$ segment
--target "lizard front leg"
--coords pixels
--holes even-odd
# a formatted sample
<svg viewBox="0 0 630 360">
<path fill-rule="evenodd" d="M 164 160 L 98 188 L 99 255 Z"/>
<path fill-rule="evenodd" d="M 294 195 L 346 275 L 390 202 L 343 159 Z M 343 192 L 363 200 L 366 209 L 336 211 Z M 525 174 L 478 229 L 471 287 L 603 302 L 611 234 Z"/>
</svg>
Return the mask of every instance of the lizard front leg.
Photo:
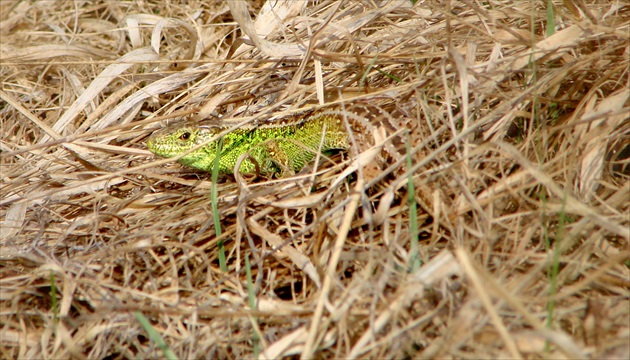
<svg viewBox="0 0 630 360">
<path fill-rule="evenodd" d="M 280 177 L 286 177 L 294 174 L 295 168 L 290 155 L 286 151 L 284 147 L 279 144 L 284 140 L 270 139 L 261 143 L 250 149 L 249 154 L 259 165 L 262 174 L 279 174 Z M 241 172 L 245 172 L 242 169 Z"/>
</svg>

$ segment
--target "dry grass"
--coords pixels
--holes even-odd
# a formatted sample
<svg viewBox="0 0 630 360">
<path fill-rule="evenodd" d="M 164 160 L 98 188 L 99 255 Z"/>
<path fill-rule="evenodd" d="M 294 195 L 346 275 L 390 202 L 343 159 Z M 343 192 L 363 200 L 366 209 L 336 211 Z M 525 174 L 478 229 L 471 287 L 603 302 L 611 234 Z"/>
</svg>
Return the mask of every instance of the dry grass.
<svg viewBox="0 0 630 360">
<path fill-rule="evenodd" d="M 251 24 L 240 1 L 230 9 L 221 1 L 4 1 L 0 2 L 2 160 L 0 358 L 201 358 L 301 357 L 306 358 L 510 358 L 629 358 L 629 247 L 629 42 L 630 8 L 621 1 L 555 1 L 549 24 L 546 1 L 428 1 L 387 3 L 319 1 L 302 8 L 294 1 L 270 1 L 277 13 L 263 17 L 260 3 L 250 4 Z M 223 178 L 218 184 L 221 237 L 216 237 L 210 196 L 210 175 L 192 172 L 168 160 L 155 160 L 142 142 L 166 121 L 188 111 L 195 119 L 219 116 L 239 121 L 294 114 L 319 102 L 329 103 L 351 98 L 387 105 L 410 133 L 389 141 L 409 139 L 410 157 L 394 165 L 388 159 L 351 173 L 355 153 L 335 155 L 336 166 L 321 160 L 317 177 L 308 172 L 290 180 Z M 219 269 L 219 245 L 224 243 L 228 271 Z M 262 36 L 242 42 L 246 32 Z M 158 333 L 163 345 L 146 331 Z M 141 327 L 141 313 L 150 325 Z"/>
</svg>

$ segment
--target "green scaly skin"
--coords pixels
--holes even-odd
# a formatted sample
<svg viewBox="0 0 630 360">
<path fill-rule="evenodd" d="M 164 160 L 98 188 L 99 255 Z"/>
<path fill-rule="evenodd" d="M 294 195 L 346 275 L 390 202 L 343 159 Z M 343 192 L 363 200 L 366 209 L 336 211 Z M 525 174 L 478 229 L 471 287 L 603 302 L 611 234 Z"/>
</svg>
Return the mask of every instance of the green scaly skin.
<svg viewBox="0 0 630 360">
<path fill-rule="evenodd" d="M 239 169 L 241 173 L 256 173 L 256 162 L 262 174 L 279 174 L 283 176 L 298 172 L 315 157 L 318 150 L 324 152 L 332 150 L 347 150 L 350 146 L 347 132 L 342 119 L 338 114 L 324 112 L 287 124 L 280 122 L 268 123 L 254 129 L 237 129 L 223 136 L 223 141 L 219 162 L 219 173 L 232 174 L 239 157 L 247 152 L 254 159 L 255 163 L 248 158 L 243 161 Z M 228 128 L 224 125 L 188 125 L 171 127 L 157 132 L 147 141 L 148 149 L 156 155 L 167 158 L 178 156 L 196 146 L 209 140 Z M 207 172 L 212 172 L 217 149 L 218 141 L 213 141 L 178 160 L 180 163 Z"/>
</svg>

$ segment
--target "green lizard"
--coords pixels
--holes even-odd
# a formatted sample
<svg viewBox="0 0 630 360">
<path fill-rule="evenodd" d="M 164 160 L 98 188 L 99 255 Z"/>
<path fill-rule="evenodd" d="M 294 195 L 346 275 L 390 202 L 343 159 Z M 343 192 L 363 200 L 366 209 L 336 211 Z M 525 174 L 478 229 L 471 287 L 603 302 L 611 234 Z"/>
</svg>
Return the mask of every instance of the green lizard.
<svg viewBox="0 0 630 360">
<path fill-rule="evenodd" d="M 279 174 L 283 176 L 299 171 L 314 158 L 318 151 L 345 150 L 350 149 L 350 141 L 344 123 L 344 113 L 337 111 L 324 111 L 291 122 L 283 121 L 269 121 L 259 126 L 250 126 L 234 130 L 223 136 L 218 169 L 221 174 L 232 174 L 239 156 L 248 152 L 254 162 L 249 157 L 242 162 L 239 171 L 243 173 L 254 173 L 258 164 L 261 174 Z M 194 147 L 209 140 L 230 127 L 217 122 L 208 124 L 187 124 L 168 127 L 153 134 L 147 142 L 148 149 L 156 155 L 168 158 L 180 155 Z M 179 159 L 179 163 L 211 173 L 217 151 L 218 141 L 213 141 Z"/>
</svg>

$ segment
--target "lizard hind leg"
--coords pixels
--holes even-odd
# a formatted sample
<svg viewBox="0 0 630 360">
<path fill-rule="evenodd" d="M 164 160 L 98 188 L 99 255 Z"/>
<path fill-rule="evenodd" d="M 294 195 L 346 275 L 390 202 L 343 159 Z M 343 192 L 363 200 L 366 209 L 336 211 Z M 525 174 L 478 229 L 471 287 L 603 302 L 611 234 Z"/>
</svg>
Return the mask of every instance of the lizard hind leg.
<svg viewBox="0 0 630 360">
<path fill-rule="evenodd" d="M 312 161 L 315 157 L 317 150 L 298 140 L 294 139 L 270 139 L 256 146 L 260 149 L 259 154 L 262 154 L 261 161 L 263 164 L 263 171 L 270 173 L 274 172 L 279 173 L 279 177 L 286 177 L 294 175 L 302 170 L 306 164 Z"/>
</svg>

